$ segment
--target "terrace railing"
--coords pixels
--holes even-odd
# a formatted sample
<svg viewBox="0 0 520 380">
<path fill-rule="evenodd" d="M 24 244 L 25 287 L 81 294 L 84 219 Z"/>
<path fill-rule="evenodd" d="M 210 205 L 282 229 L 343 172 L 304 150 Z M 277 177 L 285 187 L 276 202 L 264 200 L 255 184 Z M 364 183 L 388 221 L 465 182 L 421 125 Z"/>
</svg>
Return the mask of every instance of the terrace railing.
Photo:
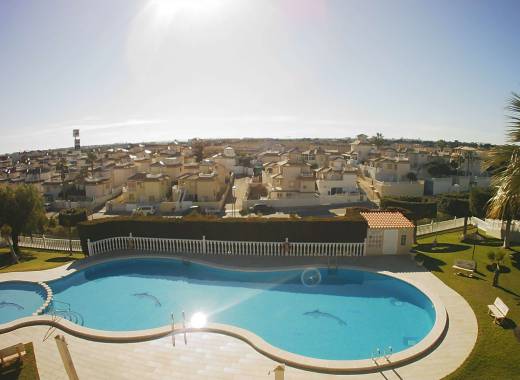
<svg viewBox="0 0 520 380">
<path fill-rule="evenodd" d="M 88 251 L 90 256 L 117 251 L 132 250 L 154 253 L 196 253 L 214 255 L 285 256 L 363 256 L 365 252 L 365 242 L 349 243 L 293 242 L 286 241 L 282 242 L 236 241 L 227 241 L 200 239 L 170 239 L 127 236 L 129 237 L 116 237 L 100 240 L 94 242 L 88 241 Z"/>
</svg>

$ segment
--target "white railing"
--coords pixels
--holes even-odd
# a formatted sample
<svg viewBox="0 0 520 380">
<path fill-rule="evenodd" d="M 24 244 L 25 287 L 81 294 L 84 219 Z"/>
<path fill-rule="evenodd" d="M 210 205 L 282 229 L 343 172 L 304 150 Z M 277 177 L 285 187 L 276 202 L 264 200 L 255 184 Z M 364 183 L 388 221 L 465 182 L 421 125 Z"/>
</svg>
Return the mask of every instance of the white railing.
<svg viewBox="0 0 520 380">
<path fill-rule="evenodd" d="M 468 217 L 468 225 L 472 225 L 482 230 L 489 235 L 498 238 L 502 238 L 502 234 L 506 227 L 506 223 L 505 221 L 489 219 L 483 220 L 476 217 Z M 417 236 L 421 235 L 433 233 L 461 227 L 464 225 L 464 218 L 453 218 L 455 219 L 438 222 L 432 222 L 428 224 L 417 226 Z M 520 221 L 514 219 L 511 224 L 511 234 L 520 236 Z"/>
<path fill-rule="evenodd" d="M 472 216 L 472 224 L 473 224 L 490 236 L 497 238 L 502 239 L 505 231 L 507 227 L 507 222 L 505 221 L 490 219 L 483 220 Z M 520 220 L 512 220 L 510 228 L 510 238 L 514 240 L 520 240 Z"/>
<path fill-rule="evenodd" d="M 438 232 L 443 231 L 460 227 L 464 227 L 464 218 L 453 218 L 455 219 L 438 222 L 432 222 L 428 224 L 422 225 L 417 226 L 417 236 Z M 468 218 L 468 225 L 471 224 L 471 218 Z"/>
<path fill-rule="evenodd" d="M 68 251 L 70 250 L 70 244 L 68 239 L 60 239 L 48 238 L 44 236 L 38 237 L 23 236 L 19 236 L 19 243 L 18 243 L 20 247 L 33 248 L 53 250 Z M 82 251 L 80 240 L 72 240 L 72 251 L 78 252 Z"/>
<path fill-rule="evenodd" d="M 349 243 L 287 242 L 229 241 L 198 239 L 174 239 L 139 237 L 127 236 L 129 237 L 116 237 L 99 240 L 94 242 L 88 241 L 88 249 L 89 255 L 94 255 L 116 251 L 135 250 L 143 252 L 164 253 L 197 253 L 213 255 L 288 256 L 363 256 L 365 252 L 365 242 Z"/>
</svg>

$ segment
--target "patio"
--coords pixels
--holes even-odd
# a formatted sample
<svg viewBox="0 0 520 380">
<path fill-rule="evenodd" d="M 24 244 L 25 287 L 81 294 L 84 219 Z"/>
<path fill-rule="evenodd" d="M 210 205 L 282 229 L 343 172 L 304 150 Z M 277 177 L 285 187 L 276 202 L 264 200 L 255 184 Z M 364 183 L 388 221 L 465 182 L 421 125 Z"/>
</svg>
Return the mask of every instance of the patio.
<svg viewBox="0 0 520 380">
<path fill-rule="evenodd" d="M 184 345 L 182 337 L 177 335 L 175 348 L 170 336 L 146 342 L 118 344 L 89 341 L 65 334 L 79 378 L 116 379 L 128 378 L 128 374 L 141 378 L 177 377 L 184 379 L 245 379 L 269 379 L 268 373 L 277 363 L 259 353 L 246 343 L 225 335 L 201 332 L 188 334 L 188 344 Z M 428 289 L 436 293 L 444 304 L 449 314 L 449 327 L 446 335 L 437 348 L 425 356 L 404 366 L 379 372 L 363 374 L 335 375 L 323 374 L 287 367 L 286 378 L 295 379 L 359 378 L 366 379 L 404 379 L 408 378 L 439 379 L 456 370 L 470 354 L 477 337 L 477 322 L 472 310 L 464 299 L 435 276 L 417 265 L 408 257 L 368 257 L 342 258 L 337 261 L 340 266 L 357 266 L 392 272 L 406 279 L 420 283 Z M 3 345 L 33 341 L 39 372 L 42 379 L 67 379 L 53 336 L 63 332 L 46 326 L 33 326 L 22 328 L 2 335 Z M 327 265 L 327 258 L 239 257 L 204 257 L 204 261 L 225 265 L 228 260 L 236 266 L 247 268 L 259 266 L 266 267 L 276 267 L 302 265 Z M 71 271 L 100 260 L 111 259 L 107 254 L 46 271 L 32 272 L 16 272 L 0 274 L 0 280 L 24 280 L 39 281 L 59 277 Z"/>
</svg>

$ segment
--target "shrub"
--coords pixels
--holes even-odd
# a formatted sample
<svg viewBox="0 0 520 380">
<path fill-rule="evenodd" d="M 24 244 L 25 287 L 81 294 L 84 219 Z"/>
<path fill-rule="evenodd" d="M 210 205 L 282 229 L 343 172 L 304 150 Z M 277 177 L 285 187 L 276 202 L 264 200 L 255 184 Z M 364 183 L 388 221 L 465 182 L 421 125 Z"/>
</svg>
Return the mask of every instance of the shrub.
<svg viewBox="0 0 520 380">
<path fill-rule="evenodd" d="M 86 209 L 80 208 L 75 208 L 71 209 L 65 209 L 59 212 L 59 225 L 66 227 L 71 227 L 75 226 L 80 222 L 87 220 L 87 214 Z"/>
<path fill-rule="evenodd" d="M 386 197 L 381 200 L 381 209 L 397 209 L 405 213 L 408 218 L 415 221 L 425 218 L 435 218 L 437 214 L 437 203 L 429 201 L 420 197 L 403 197 L 398 199 Z"/>
<path fill-rule="evenodd" d="M 367 231 L 366 221 L 358 213 L 332 219 L 320 218 L 260 218 L 256 217 L 244 218 L 228 218 L 218 219 L 205 216 L 195 216 L 179 219 L 169 219 L 158 217 L 121 217 L 92 220 L 78 224 L 78 231 L 84 252 L 87 252 L 87 239 L 94 241 L 117 236 L 127 236 L 131 233 L 135 236 L 171 238 L 200 239 L 204 236 L 211 240 L 252 241 L 284 241 L 287 237 L 290 241 L 313 242 L 361 242 L 365 239 Z"/>
</svg>

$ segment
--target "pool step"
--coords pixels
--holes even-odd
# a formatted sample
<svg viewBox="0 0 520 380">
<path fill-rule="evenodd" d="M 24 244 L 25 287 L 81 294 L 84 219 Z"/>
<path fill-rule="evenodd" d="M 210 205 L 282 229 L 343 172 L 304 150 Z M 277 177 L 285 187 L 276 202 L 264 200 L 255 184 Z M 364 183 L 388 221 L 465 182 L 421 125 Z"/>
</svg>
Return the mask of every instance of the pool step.
<svg viewBox="0 0 520 380">
<path fill-rule="evenodd" d="M 53 292 L 51 288 L 44 282 L 38 282 L 39 285 L 45 290 L 46 294 L 46 299 L 42 306 L 36 310 L 36 312 L 31 315 L 36 316 L 40 315 L 44 313 L 51 303 L 53 298 Z"/>
</svg>

